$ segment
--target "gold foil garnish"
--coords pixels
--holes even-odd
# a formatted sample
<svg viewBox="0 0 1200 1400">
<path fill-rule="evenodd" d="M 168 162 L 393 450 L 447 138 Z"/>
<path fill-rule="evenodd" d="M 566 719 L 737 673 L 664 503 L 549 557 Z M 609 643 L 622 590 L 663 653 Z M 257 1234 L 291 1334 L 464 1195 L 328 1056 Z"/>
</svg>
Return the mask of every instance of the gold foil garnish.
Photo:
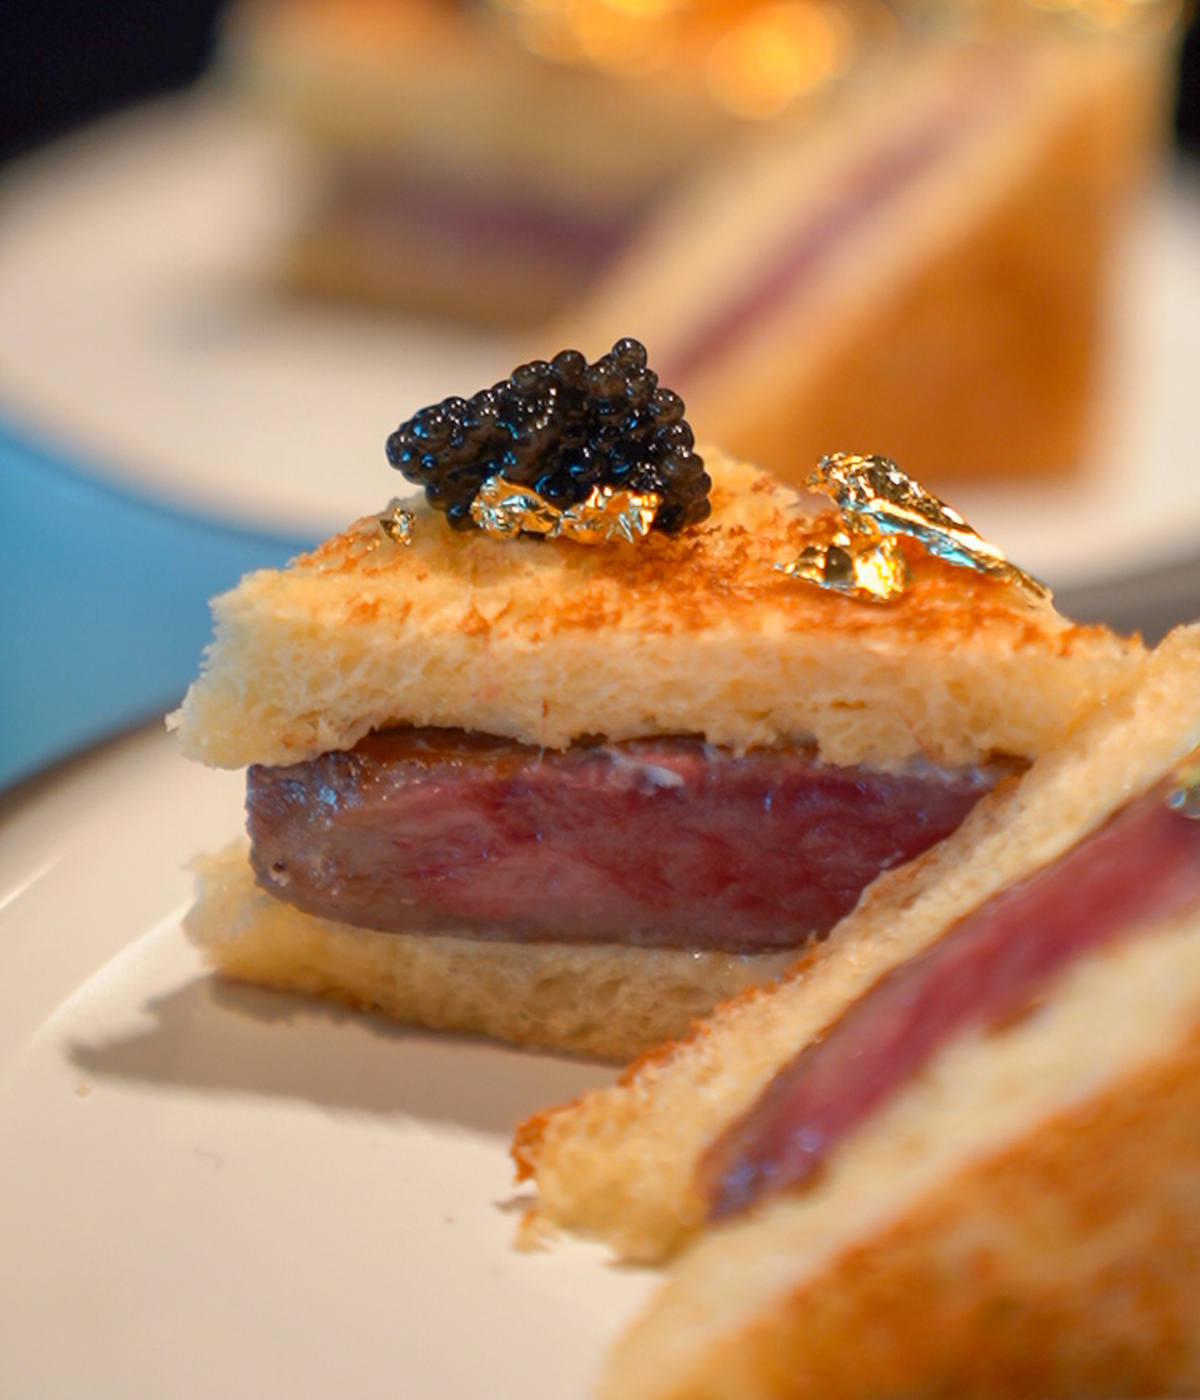
<svg viewBox="0 0 1200 1400">
<path fill-rule="evenodd" d="M 395 543 L 406 546 L 412 541 L 415 518 L 413 514 L 395 501 L 390 507 L 387 513 L 380 517 L 379 524 L 384 534 Z"/>
<path fill-rule="evenodd" d="M 471 504 L 471 517 L 484 532 L 495 537 L 514 537 L 522 532 L 539 535 L 550 535 L 562 514 L 531 488 L 514 485 L 498 474 L 485 481 Z"/>
<path fill-rule="evenodd" d="M 1200 758 L 1194 756 L 1177 770 L 1166 798 L 1167 806 L 1180 815 L 1191 820 L 1200 820 Z"/>
<path fill-rule="evenodd" d="M 917 541 L 931 554 L 958 567 L 967 568 L 1013 584 L 1041 602 L 1051 598 L 1048 587 L 1008 561 L 997 547 L 978 535 L 958 513 L 918 485 L 885 456 L 838 453 L 823 457 L 805 485 L 834 499 L 842 515 L 842 527 L 832 547 L 851 556 L 848 563 L 835 556 L 832 568 L 815 569 L 804 557 L 814 550 L 828 552 L 830 546 L 808 546 L 795 563 L 781 567 L 785 572 L 828 588 L 870 601 L 885 602 L 897 597 L 907 584 L 891 566 L 877 573 L 882 543 L 906 536 Z M 851 589 L 840 582 L 850 573 L 858 574 Z M 860 571 L 854 562 L 861 557 L 863 561 Z"/>
<path fill-rule="evenodd" d="M 885 602 L 898 596 L 908 587 L 909 573 L 896 538 L 881 538 L 873 543 L 839 530 L 828 543 L 807 545 L 794 562 L 777 566 L 781 571 L 789 575 L 859 600 Z"/>
<path fill-rule="evenodd" d="M 593 488 L 586 499 L 563 513 L 554 533 L 581 543 L 604 543 L 612 541 L 634 543 L 646 536 L 652 527 L 661 499 L 657 493 L 628 491 L 602 485 Z"/>
<path fill-rule="evenodd" d="M 585 544 L 599 544 L 617 541 L 632 543 L 645 537 L 652 526 L 661 498 L 654 492 L 641 493 L 604 486 L 593 487 L 585 500 L 562 511 L 530 488 L 509 482 L 499 474 L 486 480 L 471 505 L 471 517 L 485 533 L 498 538 L 512 538 L 523 533 L 550 538 L 562 538 Z"/>
</svg>

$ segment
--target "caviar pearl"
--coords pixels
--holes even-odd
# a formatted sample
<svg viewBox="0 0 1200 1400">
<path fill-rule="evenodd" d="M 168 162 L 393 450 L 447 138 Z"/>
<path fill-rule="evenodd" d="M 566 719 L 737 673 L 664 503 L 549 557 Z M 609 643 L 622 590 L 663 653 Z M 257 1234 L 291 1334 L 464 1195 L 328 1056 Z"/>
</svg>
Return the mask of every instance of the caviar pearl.
<svg viewBox="0 0 1200 1400">
<path fill-rule="evenodd" d="M 653 527 L 672 534 L 708 517 L 711 482 L 693 448 L 693 436 L 679 395 L 658 386 L 657 375 L 646 365 L 646 350 L 636 339 L 624 338 L 592 365 L 576 350 L 562 350 L 549 361 L 535 360 L 516 368 L 509 378 L 466 399 L 453 397 L 421 410 L 389 436 L 387 458 L 409 480 L 423 487 L 429 504 L 443 511 L 454 528 L 473 528 L 470 506 L 484 482 L 497 474 L 516 485 L 530 486 L 561 510 L 584 501 L 594 487 L 607 485 L 660 496 Z"/>
</svg>

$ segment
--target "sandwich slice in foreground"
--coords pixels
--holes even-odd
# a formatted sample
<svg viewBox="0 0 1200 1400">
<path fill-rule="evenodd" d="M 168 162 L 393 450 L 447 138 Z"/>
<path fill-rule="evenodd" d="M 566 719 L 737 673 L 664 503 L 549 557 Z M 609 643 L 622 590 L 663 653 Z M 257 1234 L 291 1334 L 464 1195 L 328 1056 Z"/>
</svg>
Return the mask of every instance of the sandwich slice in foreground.
<svg viewBox="0 0 1200 1400">
<path fill-rule="evenodd" d="M 1177 631 L 1150 657 L 1137 687 L 1098 711 L 1015 787 L 982 803 L 953 838 L 909 868 L 884 877 L 793 978 L 721 1009 L 689 1039 L 646 1059 L 618 1086 L 526 1127 L 518 1150 L 547 1193 L 560 1187 L 593 1204 L 589 1225 L 643 1256 L 688 1244 L 655 1301 L 615 1349 L 598 1395 L 634 1400 L 698 1397 L 1032 1396 L 1194 1394 L 1200 1385 L 1200 627 Z M 545 1194 L 543 1208 L 565 1220 L 569 1212 Z"/>
<path fill-rule="evenodd" d="M 889 464 L 878 459 L 830 458 L 821 481 L 844 505 L 813 515 L 763 473 L 715 454 L 697 458 L 678 397 L 659 386 L 638 343 L 624 340 L 590 367 L 575 351 L 524 367 L 492 390 L 423 410 L 389 439 L 392 460 L 425 487 L 427 498 L 364 519 L 285 570 L 256 572 L 215 603 L 216 635 L 201 675 L 173 720 L 188 755 L 225 767 L 248 766 L 248 845 L 206 862 L 188 930 L 224 974 L 339 999 L 431 1027 L 484 1033 L 520 1043 L 625 1058 L 686 1030 L 694 1017 L 745 986 L 772 978 L 850 909 L 874 876 L 943 840 L 983 795 L 1020 772 L 1095 704 L 1126 686 L 1143 653 L 1140 643 L 1064 620 L 1039 588 Z"/>
</svg>

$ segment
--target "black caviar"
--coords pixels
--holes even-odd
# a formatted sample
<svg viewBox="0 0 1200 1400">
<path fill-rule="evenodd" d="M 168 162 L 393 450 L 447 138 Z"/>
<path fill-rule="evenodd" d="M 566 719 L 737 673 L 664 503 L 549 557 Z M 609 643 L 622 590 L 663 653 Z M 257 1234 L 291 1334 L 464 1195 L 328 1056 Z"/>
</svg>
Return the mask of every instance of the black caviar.
<svg viewBox="0 0 1200 1400">
<path fill-rule="evenodd" d="M 661 498 L 652 527 L 671 534 L 704 520 L 710 512 L 710 481 L 701 458 L 693 452 L 694 438 L 680 396 L 660 386 L 640 341 L 625 337 L 592 365 L 575 349 L 517 367 L 509 378 L 466 399 L 456 396 L 420 410 L 387 438 L 387 459 L 409 480 L 423 487 L 429 504 L 444 512 L 455 528 L 472 527 L 471 504 L 484 482 L 497 474 L 513 485 L 528 487 L 560 511 L 581 503 L 597 485 L 658 494 Z"/>
</svg>

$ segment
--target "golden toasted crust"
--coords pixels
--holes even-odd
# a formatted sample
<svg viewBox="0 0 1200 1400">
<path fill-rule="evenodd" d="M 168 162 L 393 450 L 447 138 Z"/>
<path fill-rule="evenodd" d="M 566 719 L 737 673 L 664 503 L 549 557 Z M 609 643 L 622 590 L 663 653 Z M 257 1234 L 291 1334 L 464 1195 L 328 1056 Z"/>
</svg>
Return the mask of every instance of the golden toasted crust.
<svg viewBox="0 0 1200 1400">
<path fill-rule="evenodd" d="M 380 933 L 308 915 L 262 891 L 256 884 L 241 842 L 197 861 L 197 900 L 183 922 L 185 930 L 213 968 L 230 979 L 329 999 L 429 1029 L 487 1036 L 517 1044 L 628 1061 L 651 1046 L 686 1033 L 695 1019 L 741 989 L 777 975 L 790 960 L 791 954 L 742 955 L 606 945 L 508 944 L 445 936 Z"/>
<path fill-rule="evenodd" d="M 412 544 L 394 544 L 370 516 L 283 571 L 259 571 L 213 603 L 217 630 L 202 673 L 172 720 L 189 755 L 220 766 L 299 761 L 394 723 L 462 727 L 558 749 L 587 734 L 617 739 L 687 731 L 736 749 L 813 738 L 829 761 L 896 764 L 918 753 L 947 764 L 969 763 L 996 752 L 1027 756 L 1042 750 L 1129 674 L 1141 644 L 1071 623 L 1005 584 L 911 551 L 915 584 L 903 598 L 885 607 L 851 601 L 794 580 L 776 568 L 831 528 L 829 515 L 807 516 L 796 497 L 751 467 L 707 453 L 714 484 L 712 519 L 674 539 L 656 532 L 636 546 L 586 547 L 559 541 L 505 540 L 450 529 L 441 515 L 417 504 Z"/>
<path fill-rule="evenodd" d="M 1200 740 L 1200 631 L 1200 627 L 1179 630 L 1149 657 L 1138 686 L 1092 714 L 1063 748 L 1039 760 L 1021 781 L 979 804 L 958 832 L 916 862 L 881 878 L 867 891 L 856 910 L 769 991 L 748 994 L 720 1009 L 689 1038 L 643 1058 L 613 1087 L 537 1117 L 522 1127 L 513 1146 L 520 1175 L 535 1180 L 538 1194 L 527 1229 L 536 1236 L 558 1226 L 602 1237 L 625 1257 L 653 1261 L 678 1249 L 703 1224 L 705 1204 L 694 1182 L 696 1162 L 713 1135 L 752 1102 L 775 1071 L 890 968 L 915 956 L 952 923 L 1007 886 L 1057 857 L 1112 812 L 1189 754 Z"/>
</svg>

